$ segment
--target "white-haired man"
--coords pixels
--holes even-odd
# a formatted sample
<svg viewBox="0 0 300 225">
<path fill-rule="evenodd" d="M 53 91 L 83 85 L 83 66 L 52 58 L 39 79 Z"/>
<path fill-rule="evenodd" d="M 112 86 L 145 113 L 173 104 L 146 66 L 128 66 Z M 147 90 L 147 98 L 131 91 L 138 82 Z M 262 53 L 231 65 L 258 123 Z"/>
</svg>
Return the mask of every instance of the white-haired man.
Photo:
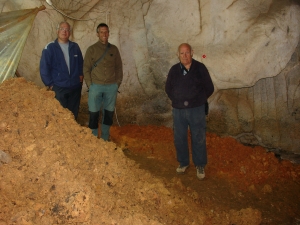
<svg viewBox="0 0 300 225">
<path fill-rule="evenodd" d="M 64 108 L 68 108 L 74 115 L 76 120 L 78 116 L 81 95 L 83 76 L 83 58 L 82 53 L 77 43 L 70 41 L 69 38 L 71 34 L 71 29 L 70 24 L 64 21 L 59 24 L 57 28 L 57 39 L 52 42 L 48 43 L 42 52 L 40 63 L 40 73 L 43 83 L 55 92 L 55 97 L 61 104 Z"/>
<path fill-rule="evenodd" d="M 168 74 L 165 90 L 172 103 L 172 107 L 174 136 L 174 142 L 177 154 L 177 160 L 180 164 L 176 170 L 178 174 L 183 174 L 190 164 L 188 142 L 188 129 L 190 129 L 192 142 L 192 159 L 196 169 L 197 177 L 201 180 L 205 177 L 205 173 L 204 169 L 207 163 L 206 140 L 206 117 L 205 107 L 208 98 L 212 95 L 214 88 L 211 78 L 207 69 L 204 64 L 193 59 L 193 51 L 190 45 L 186 43 L 182 43 L 178 48 L 178 57 L 180 62 L 172 66 Z"/>
</svg>

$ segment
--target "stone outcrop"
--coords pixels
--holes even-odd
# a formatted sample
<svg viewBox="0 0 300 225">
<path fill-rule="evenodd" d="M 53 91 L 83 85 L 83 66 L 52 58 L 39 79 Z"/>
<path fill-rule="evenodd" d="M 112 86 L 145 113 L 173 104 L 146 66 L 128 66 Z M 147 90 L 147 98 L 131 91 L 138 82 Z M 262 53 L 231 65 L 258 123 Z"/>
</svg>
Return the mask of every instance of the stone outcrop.
<svg viewBox="0 0 300 225">
<path fill-rule="evenodd" d="M 300 90 L 299 86 L 300 82 L 300 70 L 299 66 L 300 46 L 298 46 L 290 61 L 282 72 L 276 76 L 271 78 L 267 78 L 260 80 L 252 87 L 219 91 L 211 105 L 213 109 L 209 118 L 209 130 L 225 135 L 231 135 L 236 137 L 243 143 L 247 144 L 260 145 L 270 148 L 274 148 L 278 150 L 289 150 L 299 154 L 300 138 Z M 220 121 L 215 118 L 222 118 Z"/>
<path fill-rule="evenodd" d="M 171 107 L 164 90 L 164 84 L 169 68 L 178 61 L 176 54 L 177 46 L 184 41 L 190 43 L 194 49 L 194 58 L 202 62 L 208 67 L 217 90 L 210 100 L 210 114 L 208 118 L 208 130 L 223 135 L 231 135 L 248 144 L 258 144 L 275 149 L 280 149 L 300 154 L 299 116 L 300 118 L 299 63 L 300 9 L 297 1 L 282 0 L 252 1 L 224 1 L 220 2 L 188 0 L 189 1 L 174 0 L 170 1 L 146 0 L 133 1 L 123 0 L 115 2 L 95 0 L 76 3 L 69 1 L 52 1 L 52 7 L 43 1 L 33 0 L 23 2 L 15 0 L 8 0 L 0 3 L 0 10 L 4 12 L 26 8 L 39 7 L 43 2 L 48 9 L 38 13 L 26 45 L 17 71 L 27 79 L 43 86 L 39 76 L 39 60 L 43 47 L 56 37 L 55 28 L 60 21 L 66 20 L 73 26 L 72 39 L 79 44 L 84 54 L 88 46 L 97 41 L 95 28 L 99 22 L 107 22 L 110 27 L 110 41 L 119 47 L 124 64 L 124 81 L 120 88 L 117 106 L 118 119 L 122 125 L 127 123 L 172 125 Z"/>
</svg>

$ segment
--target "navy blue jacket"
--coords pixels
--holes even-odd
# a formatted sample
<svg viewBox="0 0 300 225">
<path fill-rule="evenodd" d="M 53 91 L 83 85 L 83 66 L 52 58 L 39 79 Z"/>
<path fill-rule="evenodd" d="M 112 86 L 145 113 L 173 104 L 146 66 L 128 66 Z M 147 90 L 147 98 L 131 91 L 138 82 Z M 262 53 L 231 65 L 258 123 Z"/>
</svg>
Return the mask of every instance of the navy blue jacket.
<svg viewBox="0 0 300 225">
<path fill-rule="evenodd" d="M 183 75 L 182 70 L 179 63 L 172 66 L 169 72 L 165 86 L 165 90 L 168 96 L 172 102 L 172 107 L 177 109 L 192 108 L 198 107 L 206 103 L 207 99 L 211 96 L 214 90 L 214 86 L 206 66 L 202 63 L 193 59 L 189 72 L 185 75 Z"/>
<path fill-rule="evenodd" d="M 83 57 L 80 49 L 77 43 L 69 41 L 69 47 L 70 69 L 70 74 L 63 54 L 63 53 L 57 39 L 53 42 L 48 43 L 46 47 L 42 50 L 42 56 L 40 62 L 40 72 L 41 78 L 43 82 L 46 86 L 55 86 L 72 89 L 81 86 L 80 80 L 80 76 L 83 76 Z"/>
</svg>

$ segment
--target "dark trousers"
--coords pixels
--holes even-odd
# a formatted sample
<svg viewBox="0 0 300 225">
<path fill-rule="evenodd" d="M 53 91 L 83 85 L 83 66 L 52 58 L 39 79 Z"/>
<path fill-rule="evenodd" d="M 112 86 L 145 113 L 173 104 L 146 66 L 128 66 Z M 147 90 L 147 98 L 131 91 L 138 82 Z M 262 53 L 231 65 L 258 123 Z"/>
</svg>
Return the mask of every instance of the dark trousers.
<svg viewBox="0 0 300 225">
<path fill-rule="evenodd" d="M 205 105 L 195 108 L 181 109 L 177 109 L 173 108 L 172 113 L 173 111 L 174 128 L 174 142 L 177 154 L 177 159 L 181 166 L 186 166 L 190 164 L 189 154 L 188 139 L 188 130 L 190 128 L 191 136 L 192 159 L 195 166 L 202 166 L 204 167 L 207 163 L 206 140 L 206 128 L 205 109 Z"/>
<path fill-rule="evenodd" d="M 60 103 L 63 107 L 69 109 L 74 115 L 75 119 L 77 119 L 79 110 L 81 95 L 82 86 L 79 87 L 74 89 L 63 88 L 61 87 L 53 86 L 52 90 L 55 92 L 55 97 Z"/>
</svg>

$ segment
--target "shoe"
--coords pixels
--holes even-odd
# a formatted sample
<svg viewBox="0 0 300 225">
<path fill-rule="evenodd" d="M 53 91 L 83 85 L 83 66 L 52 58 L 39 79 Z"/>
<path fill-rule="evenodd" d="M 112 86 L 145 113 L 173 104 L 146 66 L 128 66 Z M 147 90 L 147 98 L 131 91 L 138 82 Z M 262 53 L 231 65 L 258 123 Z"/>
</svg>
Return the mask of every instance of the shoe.
<svg viewBox="0 0 300 225">
<path fill-rule="evenodd" d="M 180 174 L 184 174 L 185 170 L 189 167 L 189 165 L 185 166 L 180 166 L 180 164 L 176 170 L 177 173 Z"/>
<path fill-rule="evenodd" d="M 205 174 L 204 167 L 201 166 L 197 166 L 196 168 L 197 174 L 197 178 L 201 180 L 205 178 Z"/>
</svg>

